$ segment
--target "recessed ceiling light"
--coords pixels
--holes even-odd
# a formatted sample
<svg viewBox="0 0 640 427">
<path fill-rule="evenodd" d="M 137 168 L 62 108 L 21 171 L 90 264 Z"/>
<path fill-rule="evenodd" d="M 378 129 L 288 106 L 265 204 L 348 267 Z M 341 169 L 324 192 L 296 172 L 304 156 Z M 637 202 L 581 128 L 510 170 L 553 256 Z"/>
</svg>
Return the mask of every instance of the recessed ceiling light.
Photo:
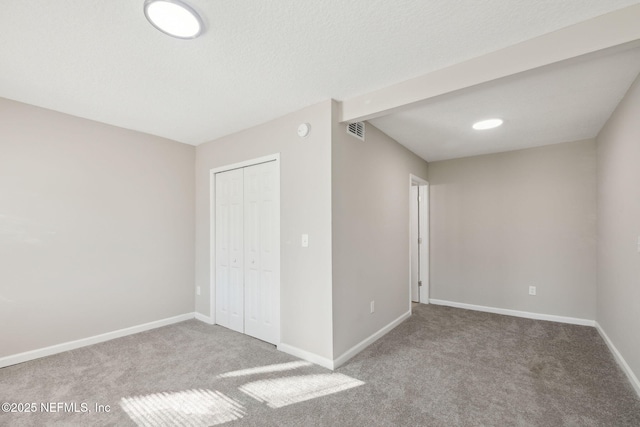
<svg viewBox="0 0 640 427">
<path fill-rule="evenodd" d="M 144 4 L 144 13 L 149 22 L 156 28 L 164 33 L 177 38 L 186 39 L 192 39 L 197 37 L 202 33 L 204 26 L 202 19 L 196 11 L 187 4 L 179 0 L 146 0 Z"/>
<path fill-rule="evenodd" d="M 473 129 L 478 130 L 482 130 L 491 129 L 499 126 L 503 124 L 503 120 L 502 119 L 494 118 L 495 119 L 490 119 L 477 122 L 473 125 Z"/>
</svg>

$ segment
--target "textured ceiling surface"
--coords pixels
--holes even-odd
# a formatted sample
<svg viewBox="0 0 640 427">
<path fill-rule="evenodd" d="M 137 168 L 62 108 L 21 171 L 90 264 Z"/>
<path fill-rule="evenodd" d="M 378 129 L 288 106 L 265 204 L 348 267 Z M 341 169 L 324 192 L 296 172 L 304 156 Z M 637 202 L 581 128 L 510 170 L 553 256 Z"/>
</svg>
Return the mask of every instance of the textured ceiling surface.
<svg viewBox="0 0 640 427">
<path fill-rule="evenodd" d="M 372 120 L 371 123 L 428 161 L 434 161 L 507 151 L 595 137 L 640 72 L 640 47 L 621 51 L 617 49 L 556 64 L 498 80 L 463 91 L 446 95 L 401 112 Z M 489 130 L 477 131 L 472 129 L 472 123 L 494 117 L 503 118 L 504 124 L 500 127 Z"/>
<path fill-rule="evenodd" d="M 254 1 L 190 0 L 190 4 L 202 14 L 208 26 L 203 36 L 194 40 L 175 40 L 154 29 L 143 17 L 143 0 L 27 0 L 3 2 L 0 17 L 0 96 L 11 99 L 192 144 L 200 144 L 330 98 L 341 100 L 436 70 L 635 3 L 639 0 L 351 0 L 286 0 Z"/>
</svg>

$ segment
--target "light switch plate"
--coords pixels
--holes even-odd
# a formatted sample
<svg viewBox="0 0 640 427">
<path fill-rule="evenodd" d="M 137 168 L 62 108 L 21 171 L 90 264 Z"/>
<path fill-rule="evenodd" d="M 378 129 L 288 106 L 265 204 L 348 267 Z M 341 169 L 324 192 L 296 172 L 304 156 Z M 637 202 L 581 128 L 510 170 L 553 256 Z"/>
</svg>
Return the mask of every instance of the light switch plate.
<svg viewBox="0 0 640 427">
<path fill-rule="evenodd" d="M 308 247 L 309 245 L 309 238 L 308 234 L 302 234 L 301 243 L 302 247 Z"/>
</svg>

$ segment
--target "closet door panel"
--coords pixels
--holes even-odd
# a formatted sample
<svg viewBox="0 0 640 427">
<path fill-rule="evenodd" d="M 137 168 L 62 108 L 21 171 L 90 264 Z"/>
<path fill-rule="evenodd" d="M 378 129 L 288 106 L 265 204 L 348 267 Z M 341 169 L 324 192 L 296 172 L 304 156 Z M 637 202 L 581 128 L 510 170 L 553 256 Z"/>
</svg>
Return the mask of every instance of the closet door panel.
<svg viewBox="0 0 640 427">
<path fill-rule="evenodd" d="M 242 168 L 216 174 L 216 233 L 216 323 L 240 332 L 244 332 L 244 312 L 243 289 L 244 285 L 243 214 L 243 193 L 244 189 Z"/>
<path fill-rule="evenodd" d="M 230 177 L 228 173 L 218 173 L 215 177 L 215 222 L 216 226 L 215 233 L 215 260 L 216 306 L 216 323 L 222 326 L 229 327 L 229 297 L 228 299 L 230 269 L 229 238 L 230 194 Z"/>
<path fill-rule="evenodd" d="M 279 251 L 277 243 L 279 238 L 279 178 L 275 161 L 245 168 L 245 283 L 245 333 L 276 345 L 279 341 Z"/>
<path fill-rule="evenodd" d="M 259 228 L 260 205 L 259 170 L 261 165 L 245 168 L 245 254 L 247 261 L 245 272 L 245 306 L 246 326 L 245 333 L 260 338 L 260 334 L 256 327 L 259 321 L 261 300 L 259 290 L 260 255 L 259 250 Z"/>
</svg>

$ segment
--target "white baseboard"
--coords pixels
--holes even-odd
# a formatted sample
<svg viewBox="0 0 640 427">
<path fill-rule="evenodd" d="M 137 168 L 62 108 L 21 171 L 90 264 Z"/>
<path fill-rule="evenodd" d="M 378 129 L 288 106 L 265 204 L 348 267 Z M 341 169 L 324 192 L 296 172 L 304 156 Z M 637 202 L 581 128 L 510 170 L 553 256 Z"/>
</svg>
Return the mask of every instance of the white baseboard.
<svg viewBox="0 0 640 427">
<path fill-rule="evenodd" d="M 209 316 L 207 316 L 197 312 L 195 312 L 195 319 L 211 325 L 215 324 L 214 320 Z"/>
<path fill-rule="evenodd" d="M 336 369 L 377 340 L 386 334 L 405 320 L 412 314 L 408 311 L 393 321 L 345 352 L 337 358 L 332 360 L 287 344 L 281 343 L 277 346 L 277 349 L 284 352 L 302 359 L 332 370 Z"/>
<path fill-rule="evenodd" d="M 298 348 L 287 344 L 281 343 L 277 345 L 277 349 L 283 352 L 294 356 L 329 369 L 334 370 L 334 363 L 332 360 Z"/>
<path fill-rule="evenodd" d="M 621 368 L 628 378 L 633 387 L 638 395 L 640 397 L 640 382 L 621 354 L 610 339 L 601 326 L 597 321 L 595 326 L 601 336 L 614 356 L 615 359 Z"/>
<path fill-rule="evenodd" d="M 151 322 L 110 332 L 94 336 L 42 348 L 0 358 L 0 368 L 1 368 L 55 354 L 87 346 L 122 337 L 173 324 L 194 318 L 194 312 Z"/>
<path fill-rule="evenodd" d="M 514 310 L 482 306 L 436 299 L 429 299 L 430 303 L 437 305 L 447 306 L 452 307 L 497 314 L 507 315 L 538 320 L 543 320 L 571 324 L 586 326 L 591 326 L 595 327 L 596 322 L 593 320 L 545 314 L 536 313 Z"/>
<path fill-rule="evenodd" d="M 350 359 L 393 329 L 409 317 L 411 316 L 411 311 L 408 311 L 393 321 L 345 352 L 333 361 L 333 369 L 340 367 Z"/>
</svg>

